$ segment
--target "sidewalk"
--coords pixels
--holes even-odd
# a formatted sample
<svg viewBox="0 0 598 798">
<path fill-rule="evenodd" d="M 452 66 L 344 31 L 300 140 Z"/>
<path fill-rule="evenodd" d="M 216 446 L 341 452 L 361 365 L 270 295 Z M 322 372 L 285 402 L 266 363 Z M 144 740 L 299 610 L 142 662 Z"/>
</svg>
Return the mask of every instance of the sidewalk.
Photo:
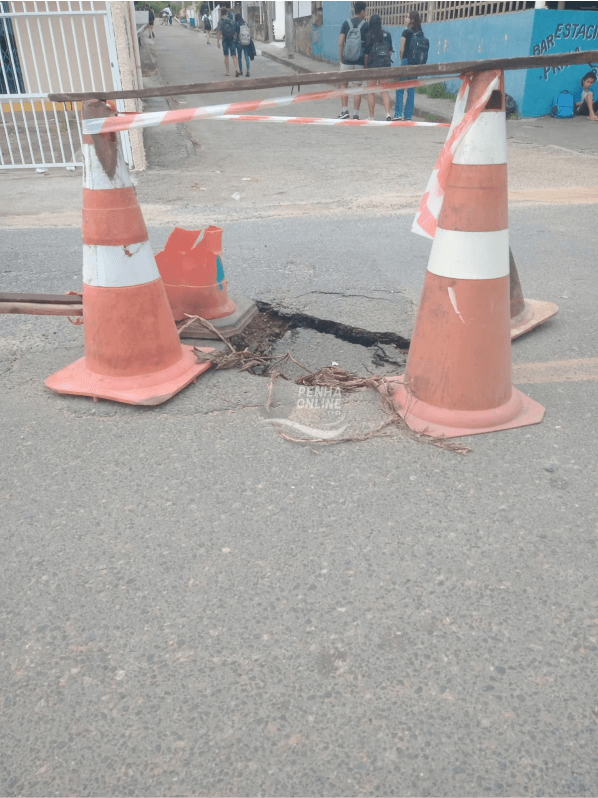
<svg viewBox="0 0 598 798">
<path fill-rule="evenodd" d="M 299 53 L 294 53 L 291 59 L 287 56 L 285 47 L 283 42 L 266 43 L 257 41 L 256 44 L 257 54 L 266 57 L 300 73 L 332 72 L 338 70 L 338 65 L 312 58 Z M 434 99 L 416 92 L 415 99 L 414 116 L 427 121 L 434 121 L 451 123 L 453 114 L 454 100 Z M 204 33 L 202 29 L 188 27 L 188 30 Z M 391 91 L 391 107 L 394 108 L 394 91 Z M 377 95 L 376 102 L 381 105 L 381 100 Z"/>
<path fill-rule="evenodd" d="M 316 59 L 297 53 L 291 58 L 287 58 L 285 44 L 281 43 L 260 43 L 261 55 L 276 61 L 300 73 L 327 72 L 338 71 L 338 65 Z M 427 121 L 451 122 L 453 114 L 454 102 L 453 100 L 431 98 L 427 96 L 416 92 L 415 99 L 414 116 Z M 394 108 L 394 91 L 391 91 L 391 107 Z M 377 96 L 377 102 L 381 103 L 381 99 Z"/>
</svg>

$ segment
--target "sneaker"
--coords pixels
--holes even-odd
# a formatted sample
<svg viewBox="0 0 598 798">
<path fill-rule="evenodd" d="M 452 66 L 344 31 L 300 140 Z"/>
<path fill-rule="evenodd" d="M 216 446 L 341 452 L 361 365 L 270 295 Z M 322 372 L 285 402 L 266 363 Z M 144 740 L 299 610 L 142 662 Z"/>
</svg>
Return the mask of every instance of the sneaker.
<svg viewBox="0 0 598 798">
<path fill-rule="evenodd" d="M 394 117 L 394 121 L 404 121 L 404 117 L 401 115 L 399 115 Z"/>
<path fill-rule="evenodd" d="M 385 121 L 386 121 L 388 122 L 393 121 L 393 117 L 391 115 L 387 115 Z"/>
<path fill-rule="evenodd" d="M 340 114 L 339 114 L 337 118 L 340 119 L 348 119 L 350 118 L 349 111 L 347 110 L 342 110 Z"/>
<path fill-rule="evenodd" d="M 359 118 L 360 118 L 358 113 L 354 113 L 352 118 L 355 120 L 359 120 Z"/>
<path fill-rule="evenodd" d="M 242 73 L 237 71 L 235 73 L 235 77 L 243 76 L 242 75 Z"/>
<path fill-rule="evenodd" d="M 246 73 L 246 77 L 250 77 L 250 73 L 248 70 Z"/>
</svg>

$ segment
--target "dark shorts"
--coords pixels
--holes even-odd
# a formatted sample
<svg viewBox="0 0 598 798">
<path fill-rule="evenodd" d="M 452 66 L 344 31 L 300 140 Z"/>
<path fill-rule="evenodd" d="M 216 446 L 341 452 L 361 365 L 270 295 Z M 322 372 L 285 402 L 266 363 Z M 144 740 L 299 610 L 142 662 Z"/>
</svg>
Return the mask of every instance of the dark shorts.
<svg viewBox="0 0 598 798">
<path fill-rule="evenodd" d="M 224 56 L 232 55 L 236 56 L 236 44 L 234 39 L 229 40 L 222 38 L 222 47 Z"/>
</svg>

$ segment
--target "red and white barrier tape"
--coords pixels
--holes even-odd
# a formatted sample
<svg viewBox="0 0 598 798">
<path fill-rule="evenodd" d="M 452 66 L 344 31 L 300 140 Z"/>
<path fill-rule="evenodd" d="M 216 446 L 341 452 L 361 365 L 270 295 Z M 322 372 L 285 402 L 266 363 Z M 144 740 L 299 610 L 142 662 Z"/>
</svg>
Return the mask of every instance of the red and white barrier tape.
<svg viewBox="0 0 598 798">
<path fill-rule="evenodd" d="M 366 119 L 356 120 L 352 119 L 324 118 L 292 117 L 270 116 L 242 115 L 226 115 L 217 117 L 208 117 L 207 119 L 211 121 L 221 121 L 225 120 L 238 121 L 282 123 L 333 126 L 416 126 L 439 127 L 449 127 L 449 123 L 403 121 L 381 121 Z"/>
<path fill-rule="evenodd" d="M 257 110 L 344 96 L 363 95 L 383 91 L 413 88 L 419 86 L 434 84 L 458 77 L 457 75 L 444 76 L 425 79 L 416 79 L 343 90 L 339 89 L 262 100 L 248 101 L 195 108 L 146 113 L 128 113 L 118 116 L 83 120 L 83 133 L 94 135 L 138 128 L 190 122 L 199 119 L 228 117 L 234 115 L 245 114 Z M 268 116 L 261 119 L 270 119 Z"/>
<path fill-rule="evenodd" d="M 463 82 L 457 97 L 453 120 L 447 138 L 428 183 L 412 225 L 412 232 L 428 238 L 434 238 L 446 188 L 449 170 L 452 163 L 454 155 L 464 136 L 478 117 L 488 101 L 493 91 L 499 88 L 500 82 L 500 70 L 494 70 L 496 76 L 479 100 L 465 114 L 465 108 L 472 78 L 471 74 L 461 76 Z"/>
</svg>

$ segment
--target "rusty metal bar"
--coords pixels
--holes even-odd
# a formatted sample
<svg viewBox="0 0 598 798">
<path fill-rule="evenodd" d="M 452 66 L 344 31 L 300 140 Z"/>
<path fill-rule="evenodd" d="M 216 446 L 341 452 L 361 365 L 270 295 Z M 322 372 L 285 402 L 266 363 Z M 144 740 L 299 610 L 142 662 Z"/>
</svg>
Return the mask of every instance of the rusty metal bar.
<svg viewBox="0 0 598 798">
<path fill-rule="evenodd" d="M 89 99 L 123 99 L 160 97 L 177 95 L 204 94 L 234 91 L 259 90 L 280 87 L 347 82 L 347 73 L 335 72 L 312 73 L 266 78 L 251 78 L 244 81 L 234 80 L 108 92 L 60 93 L 48 94 L 48 100 L 55 102 L 79 101 Z M 351 74 L 351 81 L 363 81 L 369 79 L 397 80 L 407 78 L 440 76 L 474 71 L 531 69 L 567 65 L 587 64 L 598 61 L 598 49 L 578 52 L 477 61 L 454 62 L 373 69 L 353 70 Z"/>
<path fill-rule="evenodd" d="M 68 316 L 83 316 L 82 296 L 74 295 L 35 294 L 13 293 L 0 293 L 0 314 L 14 314 Z"/>
</svg>

